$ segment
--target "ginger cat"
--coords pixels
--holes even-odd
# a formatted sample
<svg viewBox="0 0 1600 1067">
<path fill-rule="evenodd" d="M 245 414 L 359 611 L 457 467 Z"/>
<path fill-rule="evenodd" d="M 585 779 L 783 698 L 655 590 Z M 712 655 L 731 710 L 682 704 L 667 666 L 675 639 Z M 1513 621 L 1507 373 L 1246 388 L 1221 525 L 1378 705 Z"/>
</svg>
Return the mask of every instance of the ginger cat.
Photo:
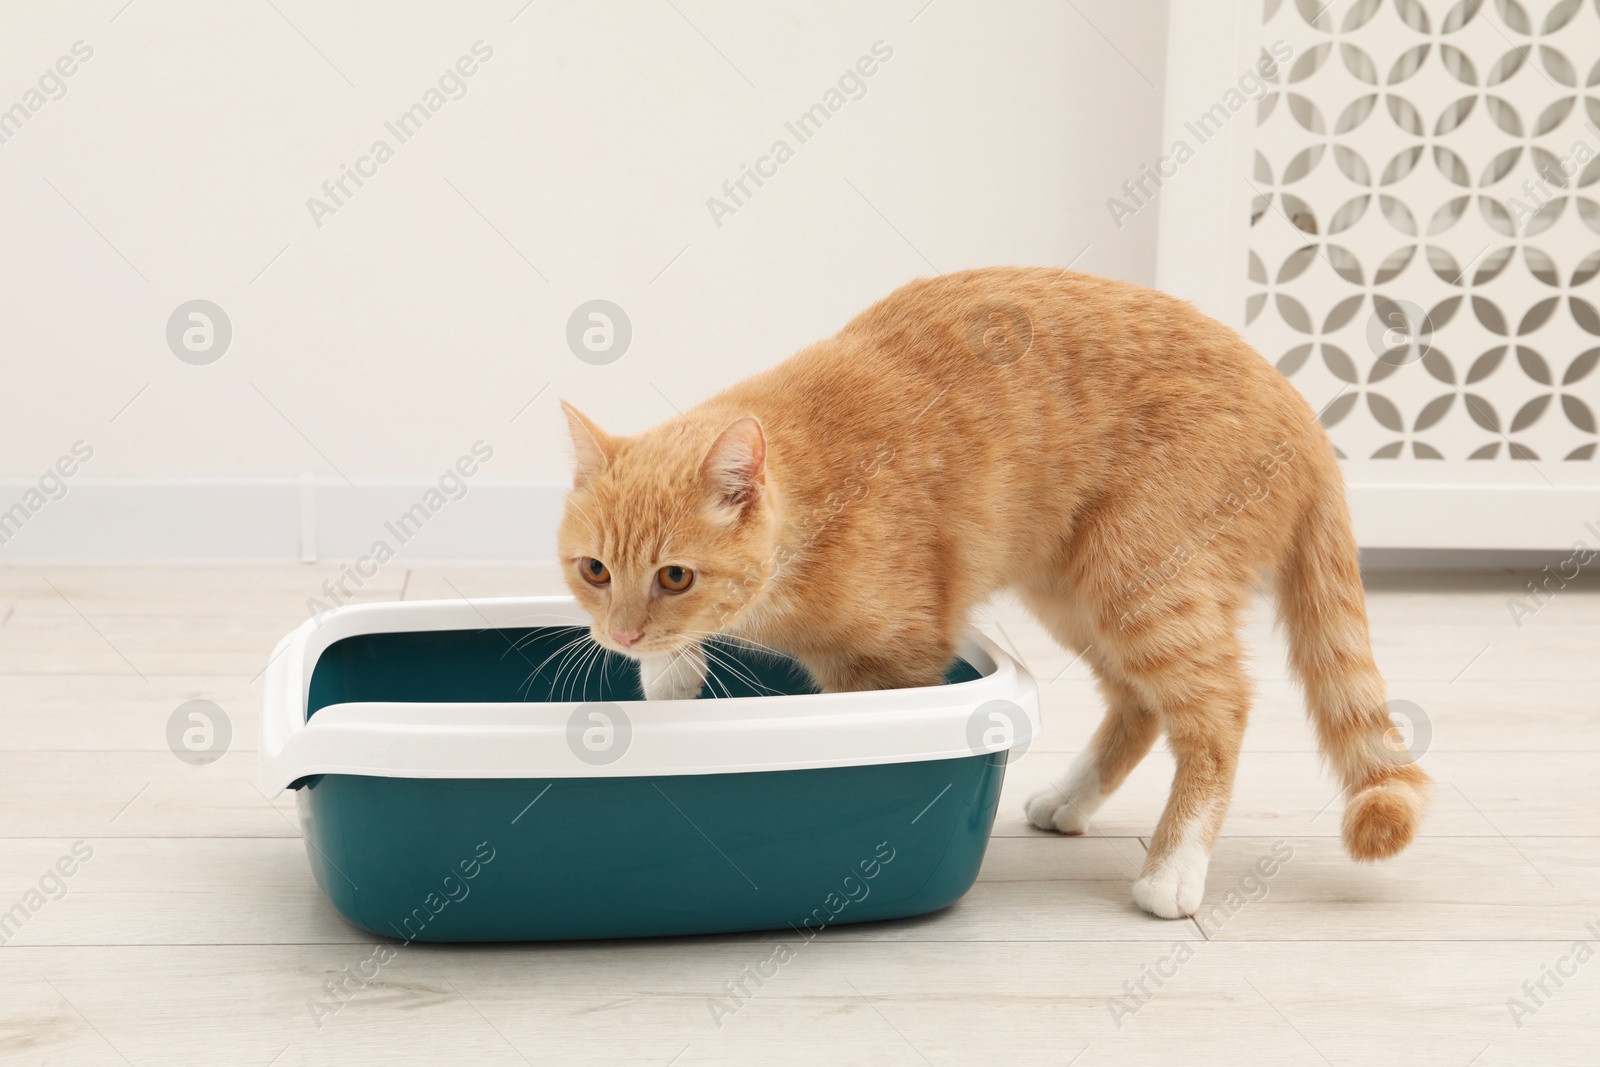
<svg viewBox="0 0 1600 1067">
<path fill-rule="evenodd" d="M 1195 913 L 1202 899 L 1209 858 L 1230 800 L 1250 696 L 1237 629 L 1255 581 L 1270 577 L 1322 752 L 1346 791 L 1342 841 L 1355 860 L 1385 859 L 1410 843 L 1426 806 L 1429 778 L 1388 746 L 1384 686 L 1371 655 L 1358 562 L 1336 459 L 1314 413 L 1298 392 L 1235 333 L 1181 301 L 1127 283 L 1052 269 L 988 268 L 911 282 L 860 315 L 837 335 L 635 437 L 611 436 L 566 404 L 577 468 L 558 539 L 568 584 L 592 617 L 595 642 L 638 659 L 650 699 L 696 696 L 705 672 L 701 641 L 714 633 L 746 638 L 794 656 L 828 692 L 938 685 L 974 608 L 999 590 L 1013 590 L 1061 645 L 1090 663 L 1108 704 L 1103 722 L 1068 770 L 1025 806 L 1034 825 L 1075 836 L 1165 732 L 1177 774 L 1132 897 L 1145 911 L 1171 919 Z"/>
</svg>

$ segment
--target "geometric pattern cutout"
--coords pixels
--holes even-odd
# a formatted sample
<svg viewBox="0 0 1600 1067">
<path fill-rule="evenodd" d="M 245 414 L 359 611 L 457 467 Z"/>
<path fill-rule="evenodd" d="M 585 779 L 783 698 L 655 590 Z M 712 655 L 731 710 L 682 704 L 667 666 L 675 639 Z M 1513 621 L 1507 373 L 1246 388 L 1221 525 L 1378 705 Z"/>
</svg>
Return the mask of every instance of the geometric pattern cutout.
<svg viewBox="0 0 1600 1067">
<path fill-rule="evenodd" d="M 1261 55 L 1277 40 L 1293 48 L 1288 62 L 1274 66 L 1256 110 L 1245 334 L 1316 405 L 1341 456 L 1360 459 L 1595 460 L 1600 406 L 1600 53 L 1600 0 L 1389 0 L 1265 0 Z"/>
</svg>

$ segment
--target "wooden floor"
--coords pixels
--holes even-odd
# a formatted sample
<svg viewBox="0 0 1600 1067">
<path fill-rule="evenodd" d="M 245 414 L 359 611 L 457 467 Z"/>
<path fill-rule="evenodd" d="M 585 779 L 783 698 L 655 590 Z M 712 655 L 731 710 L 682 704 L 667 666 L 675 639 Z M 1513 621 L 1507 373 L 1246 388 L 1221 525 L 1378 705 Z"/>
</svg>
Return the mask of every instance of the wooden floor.
<svg viewBox="0 0 1600 1067">
<path fill-rule="evenodd" d="M 1087 674 L 1014 607 L 994 607 L 983 626 L 1027 662 L 1043 689 L 1046 732 L 1013 767 L 980 882 L 952 909 L 920 920 L 833 928 L 810 944 L 779 934 L 630 942 L 486 947 L 405 946 L 372 986 L 318 1026 L 308 1003 L 372 952 L 372 937 L 342 922 L 319 894 L 302 851 L 291 794 L 269 803 L 255 787 L 261 669 L 270 650 L 336 569 L 322 566 L 0 567 L 0 909 L 13 908 L 0 958 L 0 1063 L 96 1065 L 505 1064 L 1081 1064 L 1595 1064 L 1600 1052 L 1600 756 L 1600 587 L 1566 587 L 1518 625 L 1507 605 L 1528 575 L 1378 575 L 1368 585 L 1376 648 L 1393 696 L 1421 707 L 1433 737 L 1423 762 L 1441 786 L 1422 837 L 1402 858 L 1377 868 L 1352 865 L 1338 849 L 1339 810 L 1263 609 L 1250 626 L 1259 691 L 1234 805 L 1211 867 L 1206 923 L 1156 921 L 1132 907 L 1129 891 L 1172 772 L 1170 758 L 1156 752 L 1078 840 L 1035 831 L 1021 818 L 1022 799 L 1064 764 L 1097 722 L 1100 706 Z M 391 567 L 366 583 L 362 598 L 441 598 L 559 591 L 549 568 Z M 200 697 L 220 704 L 232 722 L 231 750 L 208 767 L 181 763 L 166 745 L 167 720 L 179 703 Z M 712 998 L 787 937 L 795 957 L 719 1027 Z M 58 882 L 48 874 L 80 839 L 93 855 Z M 1293 856 L 1263 882 L 1251 873 L 1276 848 Z"/>
</svg>

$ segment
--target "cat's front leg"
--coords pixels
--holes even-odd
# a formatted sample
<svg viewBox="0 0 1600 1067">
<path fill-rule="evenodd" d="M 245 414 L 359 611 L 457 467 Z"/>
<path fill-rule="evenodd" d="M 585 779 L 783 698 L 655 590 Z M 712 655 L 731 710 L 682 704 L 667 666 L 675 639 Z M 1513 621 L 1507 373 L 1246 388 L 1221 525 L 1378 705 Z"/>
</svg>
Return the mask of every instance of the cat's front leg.
<svg viewBox="0 0 1600 1067">
<path fill-rule="evenodd" d="M 647 700 L 693 699 L 700 693 L 706 679 L 706 659 L 699 645 L 693 644 L 678 652 L 643 656 L 640 660 L 641 687 Z"/>
<path fill-rule="evenodd" d="M 955 657 L 955 650 L 931 643 L 928 647 L 911 651 L 897 650 L 895 654 L 861 658 L 855 655 L 831 658 L 812 655 L 802 661 L 822 691 L 830 693 L 871 691 L 940 685 L 948 663 Z"/>
</svg>

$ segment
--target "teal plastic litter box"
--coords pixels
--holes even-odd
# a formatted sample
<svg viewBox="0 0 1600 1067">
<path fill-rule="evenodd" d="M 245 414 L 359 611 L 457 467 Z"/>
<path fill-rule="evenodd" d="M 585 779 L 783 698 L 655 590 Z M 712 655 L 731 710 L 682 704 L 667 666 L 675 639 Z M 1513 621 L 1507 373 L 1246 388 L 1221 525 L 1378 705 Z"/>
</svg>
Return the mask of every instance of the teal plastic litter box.
<svg viewBox="0 0 1600 1067">
<path fill-rule="evenodd" d="M 633 661 L 609 654 L 558 672 L 565 645 L 587 631 L 589 619 L 569 597 L 372 604 L 342 607 L 303 624 L 280 643 L 267 670 L 261 748 L 263 791 L 295 790 L 308 858 L 319 886 L 345 919 L 377 935 L 424 942 L 551 940 L 695 934 L 793 927 L 804 933 L 836 924 L 907 917 L 942 909 L 963 895 L 977 878 L 1008 760 L 1038 732 L 1037 687 L 1024 668 L 981 634 L 969 634 L 943 686 L 820 695 L 793 662 L 723 644 L 700 699 L 645 702 Z"/>
</svg>

